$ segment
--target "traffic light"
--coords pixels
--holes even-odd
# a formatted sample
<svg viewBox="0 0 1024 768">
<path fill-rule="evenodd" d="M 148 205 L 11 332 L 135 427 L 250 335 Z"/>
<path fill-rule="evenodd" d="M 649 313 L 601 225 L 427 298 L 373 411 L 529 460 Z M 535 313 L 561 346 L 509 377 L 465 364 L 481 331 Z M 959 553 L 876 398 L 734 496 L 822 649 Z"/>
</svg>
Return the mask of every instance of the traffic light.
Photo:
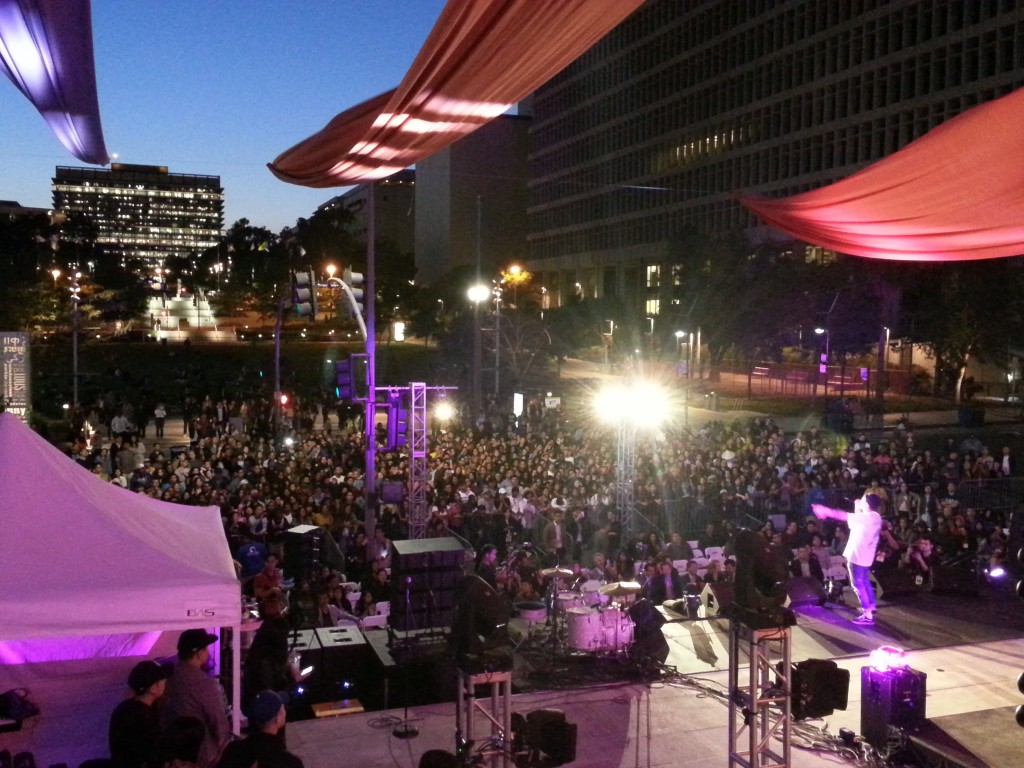
<svg viewBox="0 0 1024 768">
<path fill-rule="evenodd" d="M 342 400 L 366 400 L 368 396 L 368 355 L 364 353 L 354 353 L 347 358 L 336 362 L 336 393 L 338 398 Z"/>
<path fill-rule="evenodd" d="M 313 272 L 310 270 L 294 271 L 292 284 L 293 304 L 297 315 L 315 320 L 317 309 L 316 285 Z"/>
<path fill-rule="evenodd" d="M 363 300 L 364 294 L 364 274 L 352 271 L 351 268 L 346 268 L 343 273 L 343 280 L 345 284 L 349 286 L 353 300 L 356 304 L 352 308 L 353 312 L 360 315 L 364 314 Z"/>
<path fill-rule="evenodd" d="M 348 400 L 352 399 L 353 393 L 353 375 L 351 358 L 336 361 L 336 367 L 337 381 L 336 392 L 338 400 Z"/>
<path fill-rule="evenodd" d="M 404 407 L 403 397 L 400 392 L 390 392 L 388 396 L 387 421 L 387 449 L 396 449 L 406 444 L 408 437 L 408 409 Z"/>
</svg>

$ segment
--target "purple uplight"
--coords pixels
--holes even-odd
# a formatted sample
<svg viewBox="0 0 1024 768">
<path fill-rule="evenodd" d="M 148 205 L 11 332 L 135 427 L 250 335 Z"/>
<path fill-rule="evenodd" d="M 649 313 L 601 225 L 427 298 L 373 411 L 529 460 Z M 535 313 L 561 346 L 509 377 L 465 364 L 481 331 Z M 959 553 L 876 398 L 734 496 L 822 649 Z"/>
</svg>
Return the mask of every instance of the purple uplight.
<svg viewBox="0 0 1024 768">
<path fill-rule="evenodd" d="M 881 646 L 870 653 L 869 658 L 869 663 L 872 668 L 880 672 L 886 672 L 892 669 L 898 669 L 905 668 L 909 666 L 905 659 L 906 655 L 905 651 L 893 646 Z"/>
</svg>

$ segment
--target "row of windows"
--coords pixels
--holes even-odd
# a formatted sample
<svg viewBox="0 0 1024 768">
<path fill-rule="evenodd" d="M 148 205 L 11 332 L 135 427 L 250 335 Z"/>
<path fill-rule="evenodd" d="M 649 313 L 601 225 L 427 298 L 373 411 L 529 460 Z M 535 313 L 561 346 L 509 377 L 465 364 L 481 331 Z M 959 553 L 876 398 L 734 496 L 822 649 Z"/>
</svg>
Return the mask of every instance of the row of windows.
<svg viewBox="0 0 1024 768">
<path fill-rule="evenodd" d="M 764 99 L 774 99 L 804 87 L 813 87 L 812 98 L 821 106 L 815 117 L 816 124 L 824 120 L 839 120 L 870 110 L 1024 69 L 1024 48 L 1015 43 L 1024 32 L 1024 22 L 953 42 L 940 49 L 909 51 L 901 58 L 884 60 L 868 68 L 852 69 L 846 65 L 821 71 L 803 51 L 791 51 L 770 62 L 691 83 L 691 57 L 673 63 L 670 68 L 653 73 L 628 87 L 608 90 L 594 99 L 582 99 L 572 107 L 567 103 L 539 104 L 531 135 L 539 153 L 549 146 L 605 130 L 609 123 L 639 123 L 639 130 L 652 135 L 669 130 L 685 130 L 689 125 L 741 110 Z"/>
<path fill-rule="evenodd" d="M 1008 86 L 941 100 L 896 113 L 869 116 L 855 124 L 826 124 L 812 132 L 795 130 L 802 113 L 814 112 L 815 104 L 806 98 L 795 104 L 772 105 L 749 115 L 749 125 L 717 132 L 698 141 L 682 145 L 669 139 L 646 146 L 625 142 L 632 150 L 590 158 L 585 145 L 572 145 L 545 159 L 544 167 L 559 167 L 560 173 L 548 175 L 531 187 L 535 221 L 551 226 L 601 211 L 630 212 L 701 195 L 734 193 L 768 185 L 778 185 L 796 177 L 835 178 L 893 152 L 944 121 L 979 102 L 989 100 L 1012 89 Z M 588 209 L 579 207 L 580 199 L 603 198 Z M 562 207 L 553 220 L 547 208 Z"/>
<path fill-rule="evenodd" d="M 805 0 L 801 3 L 753 2 L 722 0 L 712 3 L 683 4 L 675 0 L 648 3 L 554 80 L 554 87 L 617 56 L 624 63 L 639 65 L 633 71 L 645 71 L 684 50 L 698 50 L 714 40 L 714 55 L 728 69 L 761 61 L 783 48 L 826 35 L 839 28 L 846 32 L 851 56 L 878 55 L 880 51 L 893 51 L 925 44 L 974 26 L 1005 22 L 1007 15 L 1021 12 L 1016 0 L 918 0 L 913 3 L 897 0 L 855 2 L 851 0 Z"/>
<path fill-rule="evenodd" d="M 1024 33 L 1024 8 L 997 0 L 973 3 L 926 0 L 913 4 L 851 0 L 790 3 L 782 11 L 754 0 L 725 0 L 685 13 L 672 1 L 647 3 L 616 32 L 536 95 L 530 232 L 531 257 L 598 251 L 662 241 L 688 222 L 701 228 L 742 227 L 757 223 L 730 198 L 739 190 L 788 195 L 826 184 L 899 149 L 945 120 L 1024 84 L 1024 49 L 1015 43 Z M 757 58 L 751 42 L 779 24 L 795 26 L 802 34 L 777 39 L 768 34 L 771 49 Z M 653 52 L 630 66 L 622 44 L 642 46 L 657 38 Z M 702 14 L 707 17 L 699 35 L 720 37 L 686 41 L 681 29 Z M 805 44 L 799 39 L 849 17 L 857 23 L 844 30 L 825 30 Z M 721 76 L 697 83 L 694 78 L 716 70 Z M 885 51 L 917 44 L 912 50 Z"/>
</svg>

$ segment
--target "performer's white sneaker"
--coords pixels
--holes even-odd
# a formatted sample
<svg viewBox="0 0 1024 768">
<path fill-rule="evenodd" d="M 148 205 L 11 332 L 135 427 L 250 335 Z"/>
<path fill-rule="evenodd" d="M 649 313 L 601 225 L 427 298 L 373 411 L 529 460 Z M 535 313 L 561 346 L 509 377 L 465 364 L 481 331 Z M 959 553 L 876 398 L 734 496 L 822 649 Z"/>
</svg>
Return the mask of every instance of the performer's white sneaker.
<svg viewBox="0 0 1024 768">
<path fill-rule="evenodd" d="M 852 622 L 856 624 L 863 625 L 873 625 L 874 621 L 873 614 L 865 612 L 853 619 Z"/>
</svg>

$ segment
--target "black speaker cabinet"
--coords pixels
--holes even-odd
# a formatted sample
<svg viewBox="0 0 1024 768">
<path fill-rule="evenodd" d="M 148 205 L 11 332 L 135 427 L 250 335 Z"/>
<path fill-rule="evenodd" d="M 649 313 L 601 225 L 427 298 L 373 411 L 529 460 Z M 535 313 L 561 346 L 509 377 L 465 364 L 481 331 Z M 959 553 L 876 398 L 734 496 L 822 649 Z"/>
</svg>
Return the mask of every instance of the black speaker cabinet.
<svg viewBox="0 0 1024 768">
<path fill-rule="evenodd" d="M 282 568 L 287 578 L 294 579 L 296 583 L 314 576 L 318 570 L 323 556 L 325 529 L 318 526 L 308 525 L 299 525 L 287 530 L 284 536 L 284 558 L 282 564 Z"/>
<path fill-rule="evenodd" d="M 407 631 L 451 626 L 454 618 L 456 587 L 463 578 L 466 553 L 461 543 L 452 537 L 395 541 L 392 545 L 392 563 L 389 625 L 395 630 Z"/>
<path fill-rule="evenodd" d="M 873 746 L 882 751 L 886 748 L 889 726 L 907 730 L 916 730 L 924 724 L 926 717 L 926 674 L 909 668 L 892 669 L 884 671 L 865 666 L 861 672 L 861 735 Z"/>
<path fill-rule="evenodd" d="M 368 661 L 369 650 L 366 639 L 357 626 L 341 626 L 315 629 L 322 652 L 323 672 L 333 679 L 340 679 L 346 677 L 354 677 L 361 665 Z"/>
<path fill-rule="evenodd" d="M 559 766 L 576 761 L 577 724 L 567 722 L 563 711 L 555 709 L 540 709 L 527 714 L 527 740 L 531 748 L 532 754 L 542 753 L 550 758 L 549 765 Z"/>
<path fill-rule="evenodd" d="M 802 576 L 789 579 L 786 584 L 786 591 L 789 598 L 791 607 L 810 605 L 823 606 L 826 601 L 826 595 L 823 584 L 811 576 Z"/>
<path fill-rule="evenodd" d="M 700 596 L 701 608 L 700 615 L 704 618 L 710 618 L 718 615 L 734 601 L 734 586 L 731 582 L 707 583 Z"/>
</svg>

